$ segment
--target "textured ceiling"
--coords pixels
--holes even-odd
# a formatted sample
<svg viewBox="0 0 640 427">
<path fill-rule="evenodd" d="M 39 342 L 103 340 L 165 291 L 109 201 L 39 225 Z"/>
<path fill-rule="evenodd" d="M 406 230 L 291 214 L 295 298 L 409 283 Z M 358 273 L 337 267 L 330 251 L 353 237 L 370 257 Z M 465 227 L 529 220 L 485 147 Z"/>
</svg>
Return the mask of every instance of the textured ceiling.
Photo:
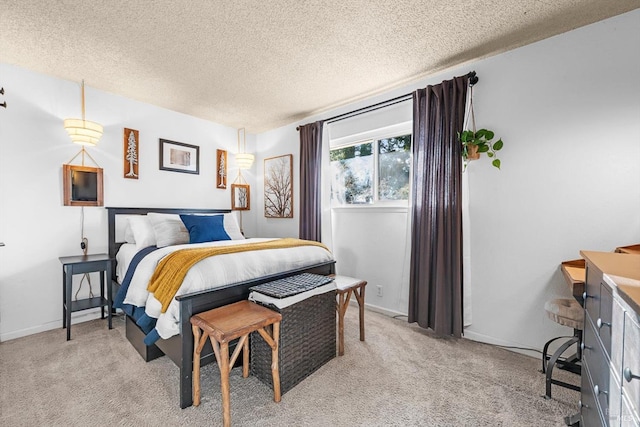
<svg viewBox="0 0 640 427">
<path fill-rule="evenodd" d="M 527 44 L 640 7 L 640 0 L 448 0 L 210 0 L 206 1 L 132 0 L 87 1 L 83 0 L 0 0 L 0 61 L 77 82 L 84 79 L 87 86 L 234 127 L 246 127 L 249 132 L 261 132 L 401 85 L 450 67 Z"/>
</svg>

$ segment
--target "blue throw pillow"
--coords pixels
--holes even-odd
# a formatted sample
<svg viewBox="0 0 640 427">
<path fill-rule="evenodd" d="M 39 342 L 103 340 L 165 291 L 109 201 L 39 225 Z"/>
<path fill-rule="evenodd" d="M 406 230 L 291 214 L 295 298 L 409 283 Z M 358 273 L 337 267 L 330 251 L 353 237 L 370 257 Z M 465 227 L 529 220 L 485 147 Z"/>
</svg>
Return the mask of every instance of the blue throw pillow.
<svg viewBox="0 0 640 427">
<path fill-rule="evenodd" d="M 189 232 L 189 243 L 198 243 L 214 241 L 231 240 L 224 228 L 223 222 L 224 216 L 220 215 L 207 216 L 201 215 L 179 215 Z"/>
</svg>

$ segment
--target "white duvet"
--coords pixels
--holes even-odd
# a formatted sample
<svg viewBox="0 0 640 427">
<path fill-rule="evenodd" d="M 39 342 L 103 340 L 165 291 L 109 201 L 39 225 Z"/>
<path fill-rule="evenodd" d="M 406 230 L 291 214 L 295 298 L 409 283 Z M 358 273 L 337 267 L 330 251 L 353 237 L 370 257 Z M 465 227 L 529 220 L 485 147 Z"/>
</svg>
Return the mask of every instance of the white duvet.
<svg viewBox="0 0 640 427">
<path fill-rule="evenodd" d="M 187 274 L 176 296 L 218 287 L 312 265 L 333 260 L 332 253 L 318 246 L 302 246 L 299 247 L 250 251 L 208 257 L 194 265 Z M 146 289 L 157 265 L 163 257 L 176 250 L 188 248 L 234 245 L 267 241 L 275 239 L 253 238 L 251 239 L 222 241 L 164 247 L 152 252 L 144 257 L 134 272 L 124 303 L 144 307 L 147 315 L 157 319 L 156 329 L 161 338 L 166 339 L 179 333 L 179 305 L 175 299 L 171 302 L 166 312 L 161 314 L 161 303 Z"/>
</svg>

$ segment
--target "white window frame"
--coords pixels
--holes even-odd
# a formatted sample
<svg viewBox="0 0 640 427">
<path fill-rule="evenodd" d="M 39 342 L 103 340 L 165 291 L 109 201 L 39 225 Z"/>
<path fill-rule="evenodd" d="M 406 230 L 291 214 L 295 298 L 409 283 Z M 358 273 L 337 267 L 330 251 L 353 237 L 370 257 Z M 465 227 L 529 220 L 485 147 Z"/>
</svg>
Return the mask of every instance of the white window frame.
<svg viewBox="0 0 640 427">
<path fill-rule="evenodd" d="M 372 152 L 374 165 L 373 188 L 373 203 L 367 204 L 345 204 L 339 203 L 334 199 L 330 200 L 332 209 L 359 209 L 402 208 L 406 209 L 409 205 L 409 200 L 379 200 L 378 188 L 379 184 L 379 158 L 378 147 L 375 142 L 382 139 L 401 136 L 413 133 L 413 121 L 408 121 L 377 129 L 350 135 L 344 137 L 331 139 L 329 146 L 329 150 L 339 149 L 351 146 L 369 143 L 373 143 Z M 409 177 L 410 189 L 409 195 L 411 194 L 413 169 L 411 165 Z"/>
</svg>

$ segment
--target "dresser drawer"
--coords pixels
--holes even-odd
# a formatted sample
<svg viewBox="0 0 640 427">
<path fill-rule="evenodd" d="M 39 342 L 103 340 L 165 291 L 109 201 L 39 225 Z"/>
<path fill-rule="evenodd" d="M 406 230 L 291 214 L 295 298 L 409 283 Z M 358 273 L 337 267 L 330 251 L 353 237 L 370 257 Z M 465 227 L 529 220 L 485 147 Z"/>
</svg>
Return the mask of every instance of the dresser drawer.
<svg viewBox="0 0 640 427">
<path fill-rule="evenodd" d="M 611 350 L 610 357 L 612 369 L 615 373 L 616 378 L 618 382 L 622 382 L 622 366 L 624 342 L 624 337 L 625 309 L 621 304 L 616 296 L 614 295 L 612 318 L 611 337 Z"/>
<path fill-rule="evenodd" d="M 637 411 L 633 410 L 630 403 L 627 401 L 626 396 L 622 396 L 622 411 L 620 419 L 620 426 L 625 427 L 640 427 L 640 417 Z"/>
<path fill-rule="evenodd" d="M 606 353 L 610 358 L 611 352 L 611 337 L 612 325 L 613 297 L 611 290 L 605 283 L 600 283 L 600 306 L 598 318 L 594 317 L 596 326 L 598 329 L 598 333 L 604 347 Z"/>
<path fill-rule="evenodd" d="M 598 385 L 601 390 L 603 384 L 608 384 L 609 380 L 609 360 L 600 341 L 596 327 L 593 322 L 590 315 L 585 316 L 583 340 L 583 360 L 588 363 L 591 376 L 594 385 Z M 602 390 L 608 390 L 607 386 Z"/>
<path fill-rule="evenodd" d="M 603 277 L 602 272 L 591 264 L 587 262 L 586 269 L 585 293 L 587 298 L 584 301 L 584 309 L 596 320 L 600 315 L 600 287 Z"/>
<path fill-rule="evenodd" d="M 610 387 L 609 382 L 611 375 L 609 360 L 605 352 L 591 317 L 587 313 L 584 324 L 584 347 L 582 353 L 582 360 L 583 372 L 586 365 L 588 369 L 592 385 L 591 389 L 598 406 L 608 425 L 609 415 L 609 405 Z"/>
<path fill-rule="evenodd" d="M 622 390 L 632 408 L 636 413 L 640 413 L 640 378 L 630 378 L 632 381 L 627 381 L 624 374 L 624 370 L 628 369 L 632 375 L 640 376 L 640 324 L 638 316 L 635 312 L 625 312 L 624 333 L 623 368 Z"/>
<path fill-rule="evenodd" d="M 581 420 L 581 427 L 589 427 L 593 426 L 598 427 L 605 425 L 605 421 L 603 419 L 601 411 L 598 407 L 594 393 L 592 379 L 586 360 L 582 367 L 581 378 L 581 406 L 580 410 Z"/>
<path fill-rule="evenodd" d="M 610 426 L 619 426 L 620 421 L 621 417 L 621 402 L 622 398 L 621 393 L 621 385 L 615 375 L 610 371 L 609 380 L 609 384 L 607 397 L 609 406 L 608 407 L 608 411 L 603 413 L 604 417 L 608 419 Z"/>
</svg>

